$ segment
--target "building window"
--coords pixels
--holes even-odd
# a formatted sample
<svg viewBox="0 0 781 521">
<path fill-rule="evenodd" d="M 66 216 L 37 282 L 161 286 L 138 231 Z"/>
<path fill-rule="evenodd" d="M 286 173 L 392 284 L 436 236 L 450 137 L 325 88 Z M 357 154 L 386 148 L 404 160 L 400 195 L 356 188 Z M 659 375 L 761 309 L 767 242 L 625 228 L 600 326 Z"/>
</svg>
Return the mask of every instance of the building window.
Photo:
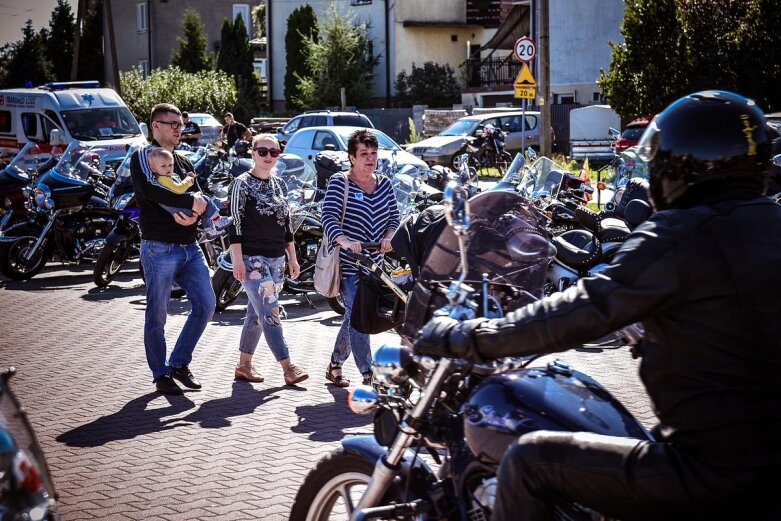
<svg viewBox="0 0 781 521">
<path fill-rule="evenodd" d="M 137 31 L 140 33 L 148 31 L 147 3 L 137 3 Z"/>
<path fill-rule="evenodd" d="M 251 30 L 252 24 L 250 17 L 250 9 L 248 4 L 233 4 L 232 8 L 233 16 L 234 21 L 239 15 L 241 15 L 247 34 L 250 39 L 252 38 Z"/>
<path fill-rule="evenodd" d="M 564 94 L 553 94 L 553 104 L 575 104 L 575 93 L 566 93 Z"/>
<path fill-rule="evenodd" d="M 593 101 L 596 102 L 601 103 L 605 103 L 605 99 L 604 95 L 600 92 L 594 92 L 593 95 Z"/>
<path fill-rule="evenodd" d="M 145 59 L 143 60 L 139 60 L 138 65 L 142 75 L 143 79 L 147 79 L 149 75 L 149 61 Z"/>
</svg>

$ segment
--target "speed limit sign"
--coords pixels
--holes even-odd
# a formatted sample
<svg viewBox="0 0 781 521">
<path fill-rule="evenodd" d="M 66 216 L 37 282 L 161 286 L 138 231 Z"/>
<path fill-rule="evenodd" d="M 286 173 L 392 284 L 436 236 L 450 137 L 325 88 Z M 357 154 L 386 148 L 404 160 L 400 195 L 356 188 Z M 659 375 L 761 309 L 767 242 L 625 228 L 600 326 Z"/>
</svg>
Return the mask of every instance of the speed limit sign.
<svg viewBox="0 0 781 521">
<path fill-rule="evenodd" d="M 527 62 L 533 60 L 536 55 L 536 46 L 533 40 L 528 37 L 522 37 L 515 42 L 514 47 L 514 54 L 516 58 L 523 62 Z"/>
</svg>

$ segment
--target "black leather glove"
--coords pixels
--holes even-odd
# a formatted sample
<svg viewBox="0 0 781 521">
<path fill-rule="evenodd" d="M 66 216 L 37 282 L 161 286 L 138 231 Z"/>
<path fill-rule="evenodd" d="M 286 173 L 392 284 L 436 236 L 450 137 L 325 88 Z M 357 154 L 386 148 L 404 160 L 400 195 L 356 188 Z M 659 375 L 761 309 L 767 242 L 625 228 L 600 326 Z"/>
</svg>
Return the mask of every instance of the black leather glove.
<svg viewBox="0 0 781 521">
<path fill-rule="evenodd" d="M 469 360 L 478 361 L 482 359 L 477 352 L 473 340 L 472 333 L 485 319 L 477 319 L 463 322 L 444 316 L 434 318 L 426 324 L 420 332 L 414 344 L 415 354 L 463 358 Z"/>
</svg>

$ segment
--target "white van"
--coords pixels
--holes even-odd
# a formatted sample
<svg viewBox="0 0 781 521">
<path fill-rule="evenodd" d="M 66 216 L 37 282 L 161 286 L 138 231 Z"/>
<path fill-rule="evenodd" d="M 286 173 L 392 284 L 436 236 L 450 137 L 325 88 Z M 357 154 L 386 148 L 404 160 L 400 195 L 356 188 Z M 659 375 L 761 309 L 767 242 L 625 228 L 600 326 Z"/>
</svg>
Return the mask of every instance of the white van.
<svg viewBox="0 0 781 521">
<path fill-rule="evenodd" d="M 108 88 L 100 88 L 97 81 L 81 82 L 55 82 L 39 87 L 0 90 L 0 159 L 12 157 L 29 141 L 38 142 L 42 148 L 50 146 L 52 130 L 59 129 L 59 139 L 66 144 L 76 139 L 88 145 L 98 144 L 107 149 L 124 149 L 135 143 L 146 144 L 146 124 L 140 125 L 116 91 Z"/>
</svg>

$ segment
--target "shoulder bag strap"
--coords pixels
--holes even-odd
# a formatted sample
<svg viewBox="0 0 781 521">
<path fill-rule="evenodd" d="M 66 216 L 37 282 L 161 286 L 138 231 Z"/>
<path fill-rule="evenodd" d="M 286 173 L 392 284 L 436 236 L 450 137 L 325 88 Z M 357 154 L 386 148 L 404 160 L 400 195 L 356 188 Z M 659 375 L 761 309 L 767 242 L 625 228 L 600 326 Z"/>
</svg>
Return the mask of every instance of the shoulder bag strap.
<svg viewBox="0 0 781 521">
<path fill-rule="evenodd" d="M 344 220 L 346 211 L 346 207 L 348 199 L 349 189 L 349 182 L 348 177 L 345 173 L 344 177 L 345 183 L 345 188 L 343 200 L 343 205 L 341 217 L 340 222 L 340 226 L 344 224 Z"/>
</svg>

